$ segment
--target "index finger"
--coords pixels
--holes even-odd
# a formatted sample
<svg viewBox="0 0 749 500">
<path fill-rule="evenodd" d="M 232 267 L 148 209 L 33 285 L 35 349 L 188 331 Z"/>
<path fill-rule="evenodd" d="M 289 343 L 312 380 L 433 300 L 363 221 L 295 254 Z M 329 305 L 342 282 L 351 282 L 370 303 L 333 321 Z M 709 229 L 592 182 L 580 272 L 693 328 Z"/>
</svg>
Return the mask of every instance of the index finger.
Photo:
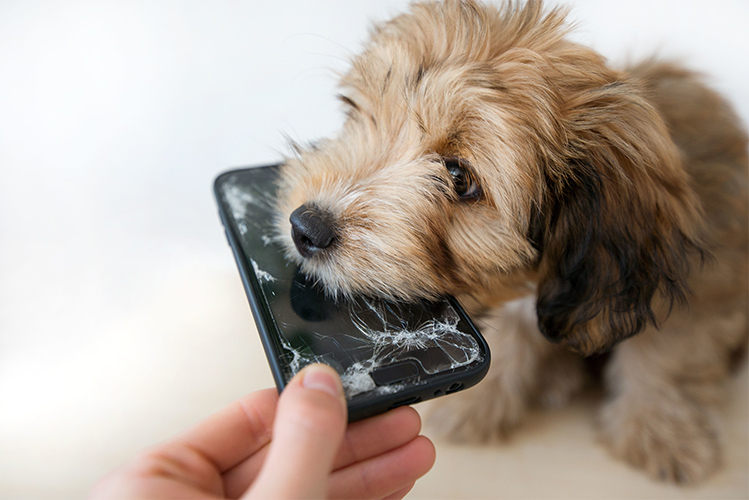
<svg viewBox="0 0 749 500">
<path fill-rule="evenodd" d="M 254 454 L 270 442 L 278 397 L 278 392 L 274 389 L 265 389 L 248 395 L 215 413 L 175 438 L 172 443 L 186 446 L 195 450 L 211 461 L 219 472 L 223 473 Z"/>
</svg>

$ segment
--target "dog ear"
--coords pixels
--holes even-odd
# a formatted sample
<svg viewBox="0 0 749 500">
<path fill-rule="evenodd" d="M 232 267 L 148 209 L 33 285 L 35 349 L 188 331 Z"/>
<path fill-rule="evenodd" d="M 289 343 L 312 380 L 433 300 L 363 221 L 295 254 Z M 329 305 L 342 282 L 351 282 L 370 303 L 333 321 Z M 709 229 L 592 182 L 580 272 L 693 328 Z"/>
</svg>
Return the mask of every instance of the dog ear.
<svg viewBox="0 0 749 500">
<path fill-rule="evenodd" d="M 691 253 L 704 254 L 697 233 L 703 216 L 699 203 L 680 162 L 679 154 L 662 119 L 633 83 L 617 83 L 581 93 L 572 98 L 566 123 L 569 140 L 564 162 L 550 163 L 545 168 L 545 197 L 533 212 L 529 236 L 541 252 L 537 304 L 538 323 L 542 332 L 550 341 L 562 343 L 586 356 L 602 351 L 639 332 L 650 323 L 656 326 L 663 313 L 668 314 L 675 303 L 683 303 L 688 293 L 687 279 Z"/>
</svg>

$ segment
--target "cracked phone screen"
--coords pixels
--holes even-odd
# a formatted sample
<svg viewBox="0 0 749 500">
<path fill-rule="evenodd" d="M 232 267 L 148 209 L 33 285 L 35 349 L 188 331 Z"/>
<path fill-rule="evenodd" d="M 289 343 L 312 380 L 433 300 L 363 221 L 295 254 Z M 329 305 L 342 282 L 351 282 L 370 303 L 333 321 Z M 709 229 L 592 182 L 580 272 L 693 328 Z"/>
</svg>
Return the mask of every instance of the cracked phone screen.
<svg viewBox="0 0 749 500">
<path fill-rule="evenodd" d="M 484 354 L 466 321 L 449 300 L 411 304 L 396 303 L 364 297 L 349 301 L 332 300 L 314 282 L 299 271 L 295 264 L 285 258 L 281 246 L 276 242 L 274 223 L 274 197 L 277 168 L 265 167 L 227 173 L 219 188 L 219 195 L 233 224 L 241 248 L 256 279 L 255 289 L 270 308 L 274 330 L 280 333 L 272 341 L 281 370 L 284 384 L 306 365 L 319 362 L 332 366 L 341 376 L 347 398 L 351 401 L 397 392 L 405 385 L 425 384 L 435 374 L 447 373 L 482 362 Z"/>
</svg>

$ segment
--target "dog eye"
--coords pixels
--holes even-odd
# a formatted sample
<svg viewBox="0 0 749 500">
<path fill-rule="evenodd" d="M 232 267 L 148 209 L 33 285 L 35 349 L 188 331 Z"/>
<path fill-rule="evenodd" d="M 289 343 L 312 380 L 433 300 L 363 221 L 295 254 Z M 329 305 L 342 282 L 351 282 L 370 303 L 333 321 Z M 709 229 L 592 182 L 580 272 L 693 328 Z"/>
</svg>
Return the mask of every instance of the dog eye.
<svg viewBox="0 0 749 500">
<path fill-rule="evenodd" d="M 443 162 L 446 168 L 452 177 L 454 189 L 461 199 L 474 199 L 480 197 L 481 194 L 479 186 L 470 170 L 468 162 L 460 158 L 451 157 L 449 158 L 443 158 Z"/>
</svg>

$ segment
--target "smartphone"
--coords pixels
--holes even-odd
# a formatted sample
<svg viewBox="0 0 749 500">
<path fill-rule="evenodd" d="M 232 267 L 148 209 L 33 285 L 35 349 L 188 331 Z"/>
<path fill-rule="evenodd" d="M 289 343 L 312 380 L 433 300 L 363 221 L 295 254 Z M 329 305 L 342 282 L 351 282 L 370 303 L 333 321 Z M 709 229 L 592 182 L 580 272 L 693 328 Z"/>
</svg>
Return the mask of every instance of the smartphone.
<svg viewBox="0 0 749 500">
<path fill-rule="evenodd" d="M 307 364 L 321 362 L 333 367 L 341 375 L 349 410 L 349 420 L 354 421 L 393 409 L 462 390 L 478 383 L 489 369 L 490 353 L 487 344 L 458 302 L 452 297 L 415 303 L 398 303 L 370 297 L 359 297 L 349 300 L 333 299 L 285 257 L 274 228 L 276 182 L 280 166 L 274 165 L 235 170 L 224 173 L 215 180 L 214 191 L 227 238 L 234 255 L 258 330 L 277 387 L 280 392 L 293 376 Z"/>
</svg>

